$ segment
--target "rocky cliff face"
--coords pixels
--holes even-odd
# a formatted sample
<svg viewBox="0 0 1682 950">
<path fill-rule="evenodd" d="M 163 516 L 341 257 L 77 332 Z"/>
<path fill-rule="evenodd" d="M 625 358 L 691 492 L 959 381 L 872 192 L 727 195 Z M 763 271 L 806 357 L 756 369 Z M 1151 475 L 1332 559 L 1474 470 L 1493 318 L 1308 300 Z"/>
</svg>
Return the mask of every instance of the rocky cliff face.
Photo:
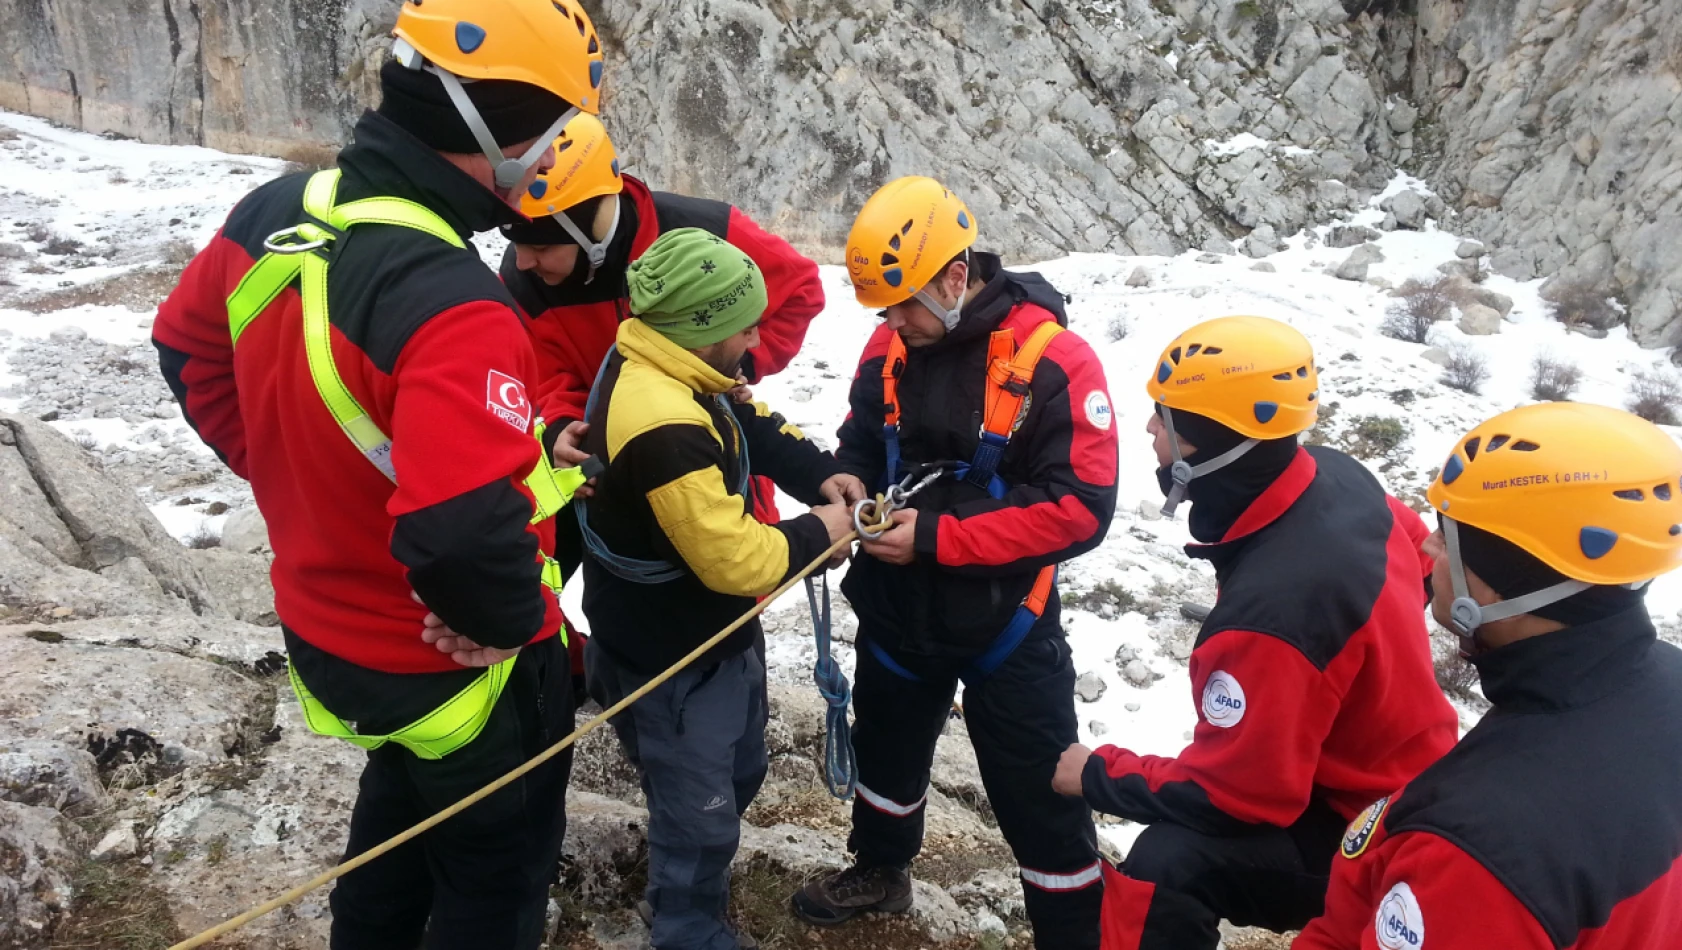
<svg viewBox="0 0 1682 950">
<path fill-rule="evenodd" d="M 660 187 L 731 199 L 809 250 L 837 255 L 852 210 L 886 178 L 934 171 L 963 193 L 982 218 L 986 242 L 1019 260 L 1080 251 L 1159 253 L 1226 244 L 1261 227 L 1258 244 L 1343 211 L 1402 167 L 1423 171 L 1495 251 L 1497 268 L 1513 276 L 1558 274 L 1623 298 L 1639 338 L 1655 346 L 1682 341 L 1682 251 L 1662 233 L 1682 212 L 1682 0 L 801 0 L 597 0 L 592 6 L 610 49 L 608 121 L 635 171 Z M 306 155 L 337 143 L 367 99 L 396 0 L 114 0 L 0 0 L 0 104 L 94 130 L 229 149 Z"/>
<path fill-rule="evenodd" d="M 1663 0 L 1421 0 L 1413 44 L 1408 88 L 1428 127 L 1433 182 L 1465 215 L 1470 229 L 1493 245 L 1495 269 L 1519 279 L 1555 275 L 1617 294 L 1629 306 L 1632 330 L 1647 345 L 1682 344 L 1682 246 L 1673 237 L 1682 216 L 1682 1 Z"/>
</svg>

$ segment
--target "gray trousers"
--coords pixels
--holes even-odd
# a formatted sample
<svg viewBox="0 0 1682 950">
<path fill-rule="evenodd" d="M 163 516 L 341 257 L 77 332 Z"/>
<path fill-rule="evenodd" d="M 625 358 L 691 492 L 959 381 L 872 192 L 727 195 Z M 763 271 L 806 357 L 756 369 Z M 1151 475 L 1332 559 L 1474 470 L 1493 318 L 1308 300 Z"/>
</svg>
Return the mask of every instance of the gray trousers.
<svg viewBox="0 0 1682 950">
<path fill-rule="evenodd" d="M 730 866 L 740 839 L 740 817 L 760 790 L 768 765 L 764 734 L 768 715 L 763 660 L 750 650 L 706 668 L 682 671 L 611 722 L 630 760 L 639 767 L 649 807 L 649 880 L 646 896 L 654 912 L 652 943 L 657 950 L 737 950 L 738 943 L 727 921 Z M 593 641 L 586 644 L 587 691 L 605 708 L 653 678 L 627 669 Z"/>
</svg>

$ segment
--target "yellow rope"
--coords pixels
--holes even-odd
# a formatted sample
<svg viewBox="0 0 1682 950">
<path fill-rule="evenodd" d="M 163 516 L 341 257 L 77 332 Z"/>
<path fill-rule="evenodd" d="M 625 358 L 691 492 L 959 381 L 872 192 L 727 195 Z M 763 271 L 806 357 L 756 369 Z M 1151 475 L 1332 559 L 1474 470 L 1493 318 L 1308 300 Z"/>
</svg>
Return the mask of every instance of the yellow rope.
<svg viewBox="0 0 1682 950">
<path fill-rule="evenodd" d="M 653 679 L 536 756 L 485 787 L 381 844 L 338 865 L 278 896 L 231 919 L 172 946 L 168 950 L 192 950 L 230 933 L 284 906 L 401 846 L 517 780 L 593 731 L 686 668 L 762 612 L 775 600 L 858 538 L 857 532 L 850 532 L 747 612 Z M 886 516 L 879 496 L 876 511 Z M 887 523 L 889 517 L 881 517 L 873 527 Z"/>
</svg>

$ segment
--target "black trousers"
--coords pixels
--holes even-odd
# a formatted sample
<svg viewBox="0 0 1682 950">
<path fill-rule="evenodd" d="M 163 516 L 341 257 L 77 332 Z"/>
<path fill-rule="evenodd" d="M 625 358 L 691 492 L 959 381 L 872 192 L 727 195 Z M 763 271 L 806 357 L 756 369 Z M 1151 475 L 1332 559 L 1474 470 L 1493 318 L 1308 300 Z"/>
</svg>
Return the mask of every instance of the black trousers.
<svg viewBox="0 0 1682 950">
<path fill-rule="evenodd" d="M 1053 793 L 1051 783 L 1060 754 L 1077 739 L 1073 667 L 1069 647 L 1060 636 L 1024 642 L 991 676 L 968 679 L 964 699 L 965 718 L 991 808 L 1022 869 L 1026 909 L 1040 950 L 1096 950 L 1102 891 L 1096 837 L 1089 808 L 1082 801 Z M 894 656 L 920 679 L 908 680 L 885 667 L 864 644 L 871 632 L 861 630 L 854 690 L 855 714 L 854 743 L 861 776 L 849 845 L 864 866 L 908 866 L 922 848 L 925 801 L 936 742 L 949 716 L 961 668 L 924 667 Z"/>
<path fill-rule="evenodd" d="M 1137 942 L 1138 950 L 1213 950 L 1219 944 L 1219 921 L 1224 918 L 1239 926 L 1261 927 L 1276 932 L 1299 929 L 1323 912 L 1331 865 L 1345 829 L 1345 821 L 1325 804 L 1315 802 L 1290 828 L 1264 827 L 1243 835 L 1215 836 L 1167 821 L 1150 826 L 1138 837 L 1122 869 L 1128 878 L 1156 885 L 1149 904 Z M 1108 896 L 1113 903 L 1122 896 L 1119 892 Z"/>
<path fill-rule="evenodd" d="M 534 950 L 543 938 L 549 886 L 555 879 L 565 828 L 565 795 L 572 755 L 570 748 L 513 784 L 421 836 L 340 879 L 331 896 L 333 950 Z M 525 647 L 483 732 L 471 743 L 438 761 L 421 760 L 393 742 L 369 753 L 351 820 L 347 857 L 363 852 L 486 785 L 567 734 L 572 727 L 573 695 L 567 654 L 558 637 Z"/>
</svg>

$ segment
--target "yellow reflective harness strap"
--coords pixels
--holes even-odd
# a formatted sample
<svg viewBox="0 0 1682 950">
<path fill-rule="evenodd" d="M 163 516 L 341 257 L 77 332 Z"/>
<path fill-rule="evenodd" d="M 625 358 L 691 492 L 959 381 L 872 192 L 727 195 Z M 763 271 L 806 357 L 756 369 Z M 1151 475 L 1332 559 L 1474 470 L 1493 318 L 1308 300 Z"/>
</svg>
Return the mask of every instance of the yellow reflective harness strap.
<svg viewBox="0 0 1682 950">
<path fill-rule="evenodd" d="M 422 759 L 437 760 L 468 744 L 481 733 L 509 678 L 517 656 L 489 667 L 456 695 L 417 721 L 389 735 L 365 735 L 357 733 L 316 699 L 305 686 L 292 665 L 288 664 L 289 679 L 301 705 L 307 726 L 317 734 L 342 739 L 368 751 L 394 741 Z"/>
<path fill-rule="evenodd" d="M 347 387 L 333 358 L 327 287 L 331 245 L 357 224 L 382 224 L 419 230 L 460 249 L 466 243 L 442 218 L 420 204 L 396 197 L 372 197 L 334 206 L 340 172 L 336 169 L 317 173 L 307 182 L 302 204 L 309 221 L 271 236 L 265 243 L 268 252 L 248 271 L 227 300 L 231 341 L 236 344 L 247 328 L 295 278 L 299 283 L 305 351 L 311 379 L 328 410 L 349 439 L 385 477 L 396 483 L 389 437 L 375 424 Z M 459 693 L 421 719 L 387 736 L 360 735 L 315 698 L 289 663 L 289 678 L 312 733 L 343 739 L 369 751 L 394 741 L 422 759 L 438 760 L 472 741 L 482 730 L 507 682 L 516 656 L 486 669 Z M 538 426 L 539 460 L 524 480 L 534 497 L 533 525 L 559 513 L 586 478 L 578 468 L 556 471 L 541 447 L 542 425 Z M 545 554 L 541 580 L 559 597 L 563 580 L 559 563 Z M 568 639 L 564 625 L 558 633 L 564 646 Z"/>
</svg>

